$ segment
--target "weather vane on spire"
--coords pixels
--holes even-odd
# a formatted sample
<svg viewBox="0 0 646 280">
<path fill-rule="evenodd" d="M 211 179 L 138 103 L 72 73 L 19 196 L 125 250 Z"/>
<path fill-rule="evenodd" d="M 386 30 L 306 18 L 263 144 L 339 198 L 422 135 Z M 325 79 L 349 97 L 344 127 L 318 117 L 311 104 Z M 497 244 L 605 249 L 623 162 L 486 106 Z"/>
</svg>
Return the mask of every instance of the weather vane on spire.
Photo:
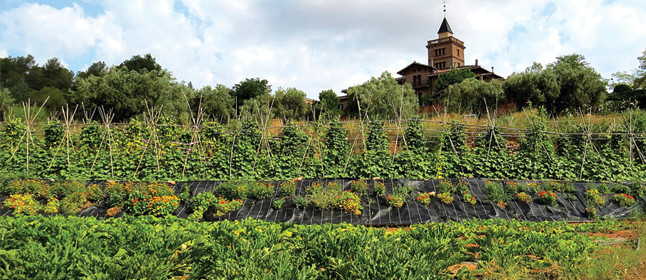
<svg viewBox="0 0 646 280">
<path fill-rule="evenodd" d="M 446 0 L 443 0 L 443 7 L 444 17 L 446 17 Z"/>
</svg>

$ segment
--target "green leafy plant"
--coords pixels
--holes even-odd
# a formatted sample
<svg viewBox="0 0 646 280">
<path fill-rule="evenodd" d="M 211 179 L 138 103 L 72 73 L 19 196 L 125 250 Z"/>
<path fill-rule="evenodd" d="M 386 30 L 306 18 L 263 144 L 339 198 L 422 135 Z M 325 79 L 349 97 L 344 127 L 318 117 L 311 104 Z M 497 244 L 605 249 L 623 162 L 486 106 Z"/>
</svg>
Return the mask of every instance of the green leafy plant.
<svg viewBox="0 0 646 280">
<path fill-rule="evenodd" d="M 451 194 L 452 193 L 440 193 L 436 195 L 437 198 L 445 204 L 449 205 L 450 204 L 453 202 L 454 198 Z"/>
<path fill-rule="evenodd" d="M 354 192 L 360 195 L 365 195 L 367 191 L 368 187 L 368 185 L 366 181 L 364 180 L 355 180 L 350 183 L 350 189 Z"/>
<path fill-rule="evenodd" d="M 244 203 L 245 202 L 239 199 L 229 200 L 223 199 L 225 198 L 218 197 L 215 202 L 211 203 L 214 210 L 214 216 L 222 216 L 230 212 L 235 211 L 241 208 Z"/>
<path fill-rule="evenodd" d="M 283 205 L 285 202 L 285 200 L 281 198 L 281 199 L 274 200 L 272 203 L 272 208 L 277 209 L 275 210 L 281 209 Z"/>
<path fill-rule="evenodd" d="M 219 201 L 219 199 L 215 197 L 212 193 L 207 192 L 203 193 L 200 193 L 194 196 L 191 201 L 190 208 L 192 212 L 188 217 L 191 220 L 201 220 L 204 214 L 208 209 L 214 202 Z"/>
<path fill-rule="evenodd" d="M 386 193 L 386 187 L 384 183 L 380 181 L 375 181 L 374 185 L 375 191 L 375 193 L 379 196 L 384 196 Z"/>
<path fill-rule="evenodd" d="M 439 193 L 453 193 L 456 191 L 457 187 L 453 185 L 452 184 L 449 180 L 441 180 L 438 182 L 437 191 Z"/>
<path fill-rule="evenodd" d="M 330 182 L 325 185 L 317 182 L 313 182 L 308 190 L 309 193 L 307 198 L 311 204 L 319 208 L 324 209 L 331 209 L 335 204 L 336 200 L 343 192 L 342 188 L 339 184 L 334 182 Z"/>
<path fill-rule="evenodd" d="M 27 193 L 28 194 L 13 194 L 2 203 L 5 207 L 13 209 L 15 215 L 25 214 L 30 215 L 36 215 L 41 209 L 41 205 L 34 199 L 32 195 Z"/>
<path fill-rule="evenodd" d="M 492 201 L 497 203 L 501 203 L 505 202 L 509 200 L 509 195 L 506 194 L 501 187 L 499 183 L 490 181 L 485 181 L 485 191 L 488 199 Z"/>
<path fill-rule="evenodd" d="M 404 204 L 404 199 L 401 195 L 397 195 L 393 194 L 394 195 L 387 195 L 385 199 L 386 199 L 386 203 L 387 205 L 392 207 L 399 208 L 403 206 Z"/>
<path fill-rule="evenodd" d="M 597 188 L 600 194 L 611 194 L 612 192 L 610 188 L 609 188 L 607 183 L 603 182 L 598 185 L 597 184 Z"/>
<path fill-rule="evenodd" d="M 586 207 L 585 209 L 585 213 L 588 218 L 590 218 L 594 219 L 598 218 L 598 211 L 597 207 Z"/>
<path fill-rule="evenodd" d="M 281 183 L 279 193 L 281 197 L 285 198 L 292 197 L 295 195 L 296 191 L 296 181 L 294 180 L 289 180 Z"/>
<path fill-rule="evenodd" d="M 423 205 L 427 205 L 430 204 L 431 200 L 431 196 L 435 196 L 434 195 L 433 193 L 425 192 L 426 193 L 421 193 L 417 196 L 416 201 L 418 203 Z"/>
<path fill-rule="evenodd" d="M 274 189 L 275 189 L 274 185 L 269 183 L 253 182 L 247 182 L 246 184 L 245 182 L 247 194 L 245 197 L 247 197 L 259 199 L 264 199 L 270 197 L 274 194 Z M 237 197 L 241 199 L 243 198 L 239 197 Z"/>
<path fill-rule="evenodd" d="M 616 194 L 625 193 L 631 193 L 631 191 L 630 187 L 622 184 L 615 183 L 610 185 L 611 192 L 612 192 Z"/>
<path fill-rule="evenodd" d="M 518 182 L 514 181 L 505 181 L 503 185 L 503 188 L 506 194 L 511 195 L 524 191 L 524 190 L 521 189 L 521 186 L 519 186 Z"/>
<path fill-rule="evenodd" d="M 409 197 L 411 193 L 415 190 L 415 187 L 411 185 L 405 184 L 405 185 L 395 188 L 393 191 L 394 194 L 399 195 L 405 198 Z"/>
<path fill-rule="evenodd" d="M 611 221 L 600 221 L 596 223 L 570 224 L 561 222 L 527 222 L 515 220 L 487 219 L 471 219 L 458 222 L 426 223 L 402 230 L 381 229 L 347 224 L 308 225 L 275 223 L 259 220 L 224 221 L 213 223 L 198 223 L 174 217 L 130 216 L 118 219 L 92 219 L 77 217 L 4 217 L 0 218 L 0 248 L 12 248 L 3 253 L 0 274 L 11 279 L 48 279 L 55 278 L 78 279 L 88 275 L 125 275 L 134 279 L 192 278 L 201 279 L 217 276 L 227 279 L 239 278 L 243 275 L 253 278 L 295 279 L 304 275 L 309 279 L 396 279 L 400 278 L 423 279 L 433 275 L 443 278 L 458 277 L 448 268 L 459 266 L 466 261 L 478 261 L 480 266 L 490 269 L 487 275 L 504 277 L 511 275 L 517 278 L 536 278 L 536 270 L 559 265 L 563 268 L 549 273 L 555 277 L 566 277 L 588 265 L 589 259 L 603 248 L 592 237 L 579 233 L 616 231 L 630 225 L 623 222 Z M 479 277 L 479 271 L 463 270 L 460 275 L 469 278 Z M 342 269 L 347 260 L 352 260 L 352 269 Z M 57 261 L 43 261 L 44 257 Z M 526 271 L 518 267 L 533 268 Z"/>
<path fill-rule="evenodd" d="M 303 209 L 308 206 L 309 202 L 309 201 L 306 197 L 300 196 L 299 196 L 294 199 L 294 203 L 296 207 L 296 208 Z"/>
<path fill-rule="evenodd" d="M 128 198 L 134 184 L 135 183 L 129 182 L 125 183 L 111 182 L 107 182 L 104 189 L 105 197 L 105 203 L 107 207 L 123 207 L 129 203 Z"/>
<path fill-rule="evenodd" d="M 43 182 L 38 180 L 28 179 L 19 179 L 10 182 L 2 187 L 2 193 L 6 195 L 13 194 L 31 194 L 43 197 L 46 196 L 49 190 L 50 186 Z"/>
<path fill-rule="evenodd" d="M 576 191 L 576 190 L 573 183 L 569 181 L 565 181 L 567 182 L 562 182 L 561 189 L 562 192 L 571 193 L 577 192 Z"/>
<path fill-rule="evenodd" d="M 555 193 L 551 191 L 542 191 L 538 193 L 539 198 L 538 196 L 537 202 L 544 205 L 552 206 L 556 206 L 557 202 L 557 197 Z"/>
<path fill-rule="evenodd" d="M 631 195 L 623 193 L 619 194 L 617 194 L 613 195 L 613 202 L 617 203 L 618 204 L 622 207 L 629 207 L 635 205 L 636 202 L 634 197 Z"/>
<path fill-rule="evenodd" d="M 630 194 L 638 198 L 644 197 L 644 195 L 646 187 L 643 183 L 639 181 L 634 181 L 636 182 L 633 182 L 629 185 L 630 189 Z"/>
<path fill-rule="evenodd" d="M 86 198 L 82 194 L 78 193 L 73 193 L 66 196 L 61 200 L 60 199 L 59 213 L 66 216 L 78 214 L 84 206 L 86 202 Z"/>
<path fill-rule="evenodd" d="M 104 195 L 102 190 L 101 189 L 98 184 L 92 184 L 87 187 L 87 192 L 86 199 L 91 202 L 96 203 L 104 199 Z"/>
<path fill-rule="evenodd" d="M 189 200 L 191 196 L 190 189 L 188 184 L 184 184 L 182 187 L 182 191 L 178 196 L 178 197 L 180 200 L 181 201 L 185 201 Z"/>
<path fill-rule="evenodd" d="M 311 185 L 307 199 L 310 203 L 319 208 L 324 209 L 339 208 L 351 214 L 360 215 L 362 208 L 360 199 L 358 195 L 350 191 L 343 191 L 343 188 L 338 183 L 330 182 L 324 186 L 321 184 L 316 182 Z"/>
<path fill-rule="evenodd" d="M 593 188 L 589 188 L 586 192 L 586 196 L 587 200 L 597 206 L 601 206 L 605 204 L 606 200 L 604 196 L 602 196 L 598 190 Z"/>
<path fill-rule="evenodd" d="M 347 168 L 346 164 L 350 155 L 351 150 L 348 138 L 348 132 L 338 120 L 334 119 L 330 124 L 327 134 L 324 138 L 323 147 L 323 157 L 322 162 L 324 167 L 323 169 L 326 177 L 340 177 L 346 173 Z"/>
<path fill-rule="evenodd" d="M 336 204 L 337 208 L 343 209 L 345 212 L 350 213 L 357 215 L 361 215 L 361 212 L 363 208 L 359 196 L 351 191 L 344 191 L 341 196 L 337 198 Z"/>
<path fill-rule="evenodd" d="M 527 203 L 531 203 L 532 201 L 532 197 L 524 192 L 519 192 L 521 193 L 517 193 L 515 199 L 516 197 L 516 200 Z"/>
<path fill-rule="evenodd" d="M 249 192 L 250 188 L 248 182 L 243 182 L 227 181 L 220 184 L 215 188 L 214 193 L 223 197 L 230 200 L 233 199 L 239 199 L 243 200 L 247 199 Z"/>
</svg>

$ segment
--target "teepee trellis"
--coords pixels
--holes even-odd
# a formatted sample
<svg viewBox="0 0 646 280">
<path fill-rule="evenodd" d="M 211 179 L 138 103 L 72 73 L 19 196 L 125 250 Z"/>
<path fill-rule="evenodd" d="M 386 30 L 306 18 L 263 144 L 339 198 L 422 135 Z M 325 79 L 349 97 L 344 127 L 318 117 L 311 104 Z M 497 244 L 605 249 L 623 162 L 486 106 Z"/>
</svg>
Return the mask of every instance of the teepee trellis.
<svg viewBox="0 0 646 280">
<path fill-rule="evenodd" d="M 144 114 L 145 124 L 151 129 L 150 134 L 145 144 L 133 176 L 136 177 L 140 170 L 146 153 L 148 152 L 150 143 L 153 143 L 154 152 L 154 156 L 156 164 L 157 172 L 159 173 L 161 169 L 159 159 L 159 140 L 157 132 L 157 128 L 159 119 L 162 113 L 163 106 L 161 106 L 157 112 L 154 107 L 148 107 L 147 101 L 144 101 L 147 110 L 147 114 Z"/>
<path fill-rule="evenodd" d="M 196 151 L 201 154 L 204 150 L 201 143 L 201 139 L 199 134 L 200 126 L 202 125 L 204 113 L 204 109 L 202 107 L 202 100 L 200 97 L 200 103 L 198 104 L 198 108 L 196 114 L 194 115 L 189 103 L 188 98 L 182 90 L 182 93 L 185 99 L 190 113 L 191 111 L 191 118 L 192 124 L 190 128 L 191 130 L 191 143 L 188 143 L 186 150 L 182 172 L 182 177 L 185 177 L 186 171 L 188 164 L 189 154 L 193 151 L 192 147 L 196 145 Z M 201 162 L 204 163 L 204 157 L 199 157 Z"/>
<path fill-rule="evenodd" d="M 33 131 L 35 121 L 47 102 L 49 98 L 48 96 L 45 101 L 41 105 L 36 113 L 32 115 L 31 101 L 32 100 L 28 99 L 27 103 L 23 102 L 22 105 L 25 118 L 25 123 L 26 129 L 20 139 L 16 144 L 16 146 L 12 152 L 9 161 L 11 161 L 15 156 L 23 140 L 27 141 L 26 142 L 26 151 L 25 170 L 28 174 L 30 171 L 30 145 L 33 145 L 33 137 L 31 132 Z"/>
<path fill-rule="evenodd" d="M 97 150 L 91 166 L 89 172 L 91 174 L 101 153 L 102 148 L 104 143 L 107 141 L 108 150 L 109 152 L 110 166 L 111 178 L 115 178 L 114 172 L 114 168 L 113 151 L 112 145 L 114 141 L 111 129 L 114 115 L 110 109 L 107 113 L 103 107 L 99 107 L 98 110 L 100 116 L 104 127 L 104 132 L 102 136 L 100 144 Z M 86 118 L 86 123 L 88 120 Z"/>
<path fill-rule="evenodd" d="M 65 143 L 66 151 L 66 161 L 68 170 L 70 169 L 71 165 L 70 153 L 70 149 L 72 149 L 71 145 L 73 145 L 72 141 L 71 129 L 78 106 L 74 107 L 74 111 L 70 112 L 69 105 L 61 108 L 61 114 L 64 121 L 63 125 L 64 129 L 64 133 L 62 139 L 57 147 L 48 167 L 47 170 L 51 169 L 59 152 L 64 142 Z"/>
</svg>

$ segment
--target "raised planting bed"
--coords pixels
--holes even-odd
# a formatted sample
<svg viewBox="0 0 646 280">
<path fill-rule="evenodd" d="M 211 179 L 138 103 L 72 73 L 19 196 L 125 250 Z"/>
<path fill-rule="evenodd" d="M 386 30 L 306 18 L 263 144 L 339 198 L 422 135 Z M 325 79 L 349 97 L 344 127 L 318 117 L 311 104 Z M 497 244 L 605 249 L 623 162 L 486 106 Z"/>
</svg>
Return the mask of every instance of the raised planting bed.
<svg viewBox="0 0 646 280">
<path fill-rule="evenodd" d="M 274 222 L 305 224 L 345 223 L 376 226 L 390 225 L 394 226 L 453 220 L 486 219 L 498 218 L 531 221 L 586 221 L 598 218 L 617 218 L 628 217 L 642 210 L 644 203 L 644 187 L 640 184 L 540 181 L 495 181 L 480 179 L 425 180 L 393 180 L 310 179 L 304 180 L 253 182 L 220 182 L 214 181 L 170 182 L 118 182 L 108 181 L 78 182 L 74 181 L 56 182 L 32 180 L 15 180 L 2 183 L 0 199 L 0 215 L 61 215 L 88 216 L 100 218 L 133 215 L 175 216 L 200 221 L 240 220 L 250 218 Z"/>
</svg>

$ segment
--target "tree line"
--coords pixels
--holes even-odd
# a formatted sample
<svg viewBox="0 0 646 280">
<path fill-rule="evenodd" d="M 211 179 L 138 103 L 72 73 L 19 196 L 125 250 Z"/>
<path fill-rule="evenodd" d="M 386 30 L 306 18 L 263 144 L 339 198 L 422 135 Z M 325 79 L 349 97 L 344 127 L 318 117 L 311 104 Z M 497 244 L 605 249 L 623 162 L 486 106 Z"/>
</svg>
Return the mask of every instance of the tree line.
<svg viewBox="0 0 646 280">
<path fill-rule="evenodd" d="M 49 115 L 55 117 L 63 105 L 80 108 L 85 114 L 77 114 L 77 118 L 99 119 L 96 109 L 101 107 L 112 113 L 114 122 L 126 122 L 139 117 L 153 107 L 181 123 L 188 123 L 191 118 L 201 113 L 207 118 L 225 123 L 234 118 L 256 120 L 270 118 L 279 118 L 285 120 L 305 120 L 336 119 L 339 115 L 384 119 L 409 118 L 419 114 L 419 105 L 440 104 L 446 112 L 485 114 L 504 104 L 513 104 L 517 110 L 527 107 L 543 107 L 551 116 L 577 112 L 600 112 L 646 106 L 646 49 L 644 51 L 637 68 L 628 72 L 616 72 L 611 80 L 604 79 L 581 55 L 575 54 L 557 57 L 556 61 L 545 66 L 535 63 L 522 72 L 512 74 L 504 81 L 485 82 L 476 78 L 475 74 L 468 69 L 454 69 L 438 77 L 435 90 L 440 93 L 436 96 L 418 96 L 410 84 L 400 85 L 388 71 L 361 84 L 347 89 L 348 104 L 341 110 L 338 94 L 330 89 L 319 93 L 318 100 L 307 100 L 305 91 L 294 88 L 279 88 L 274 91 L 266 79 L 248 78 L 230 87 L 220 84 L 195 89 L 191 82 L 179 82 L 149 54 L 142 56 L 136 55 L 118 65 L 108 66 L 102 61 L 96 62 L 83 71 L 76 73 L 64 67 L 56 57 L 51 59 L 39 66 L 32 55 L 0 58 L 0 119 L 6 119 L 11 111 L 20 111 L 24 102 L 44 106 Z"/>
<path fill-rule="evenodd" d="M 316 114 L 325 111 L 325 103 L 307 104 L 305 92 L 294 88 L 279 88 L 272 92 L 272 87 L 267 80 L 258 78 L 248 78 L 230 87 L 220 84 L 213 86 L 205 86 L 199 89 L 193 88 L 192 83 L 179 82 L 150 55 L 136 55 L 118 65 L 108 66 L 102 61 L 94 63 L 85 70 L 75 74 L 63 66 L 57 58 L 50 59 L 42 66 L 37 64 L 33 56 L 0 58 L 0 109 L 2 117 L 6 117 L 11 110 L 21 110 L 21 104 L 28 101 L 35 106 L 42 106 L 51 114 L 56 114 L 63 106 L 68 105 L 72 108 L 78 106 L 90 116 L 76 115 L 80 118 L 100 119 L 96 109 L 102 107 L 113 115 L 112 122 L 126 122 L 143 114 L 152 108 L 162 111 L 166 116 L 175 117 L 178 122 L 185 123 L 201 109 L 207 118 L 225 122 L 232 118 L 255 118 L 260 115 L 265 115 L 284 119 L 315 118 Z M 321 92 L 322 99 L 333 97 L 339 99 L 332 90 Z"/>
</svg>

